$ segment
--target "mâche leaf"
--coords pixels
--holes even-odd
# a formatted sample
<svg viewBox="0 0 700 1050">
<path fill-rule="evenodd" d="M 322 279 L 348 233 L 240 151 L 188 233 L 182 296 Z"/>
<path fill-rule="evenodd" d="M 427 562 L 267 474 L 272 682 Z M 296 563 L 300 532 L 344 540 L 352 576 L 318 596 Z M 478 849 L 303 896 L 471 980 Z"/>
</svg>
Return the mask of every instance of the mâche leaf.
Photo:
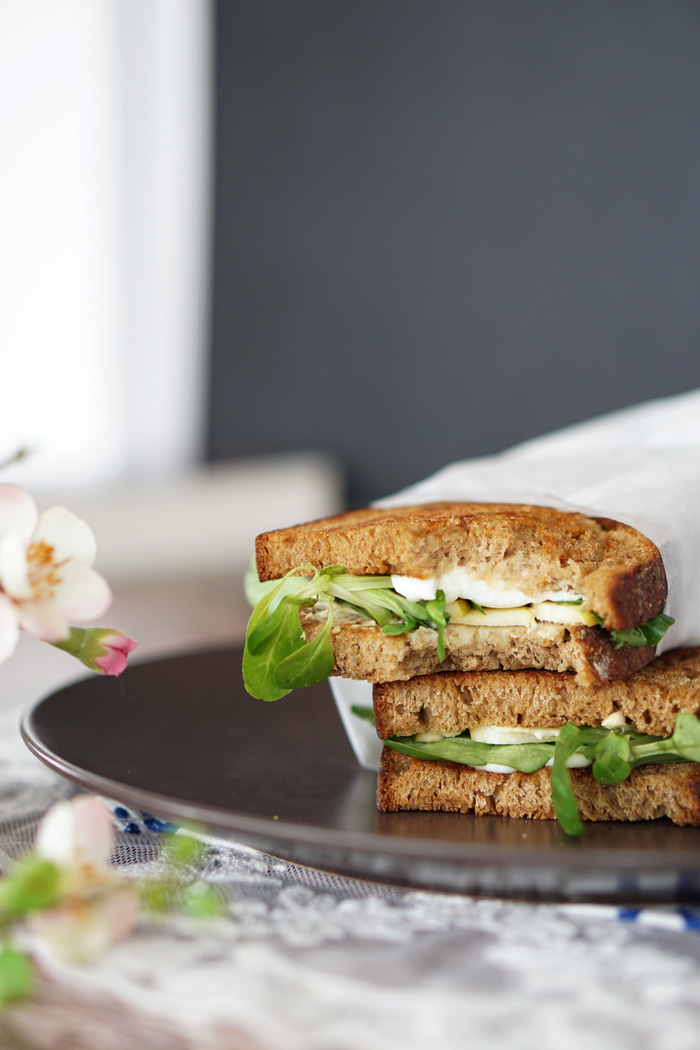
<svg viewBox="0 0 700 1050">
<path fill-rule="evenodd" d="M 559 733 L 554 749 L 554 756 L 550 779 L 553 806 L 558 821 L 565 833 L 573 837 L 580 837 L 584 832 L 573 790 L 569 771 L 566 764 L 568 759 L 575 753 L 581 741 L 581 729 L 568 722 Z"/>
<path fill-rule="evenodd" d="M 396 623 L 388 623 L 381 628 L 382 632 L 390 636 L 395 636 L 407 633 L 415 629 L 418 625 L 415 620 L 407 620 Z"/>
<path fill-rule="evenodd" d="M 438 590 L 434 600 L 430 600 L 425 602 L 426 612 L 432 626 L 436 629 L 438 634 L 437 649 L 438 657 L 441 662 L 445 659 L 446 652 L 444 631 L 450 616 L 445 614 L 445 595 L 442 590 Z"/>
<path fill-rule="evenodd" d="M 352 714 L 361 719 L 369 722 L 373 724 L 375 723 L 373 706 L 369 705 L 352 705 L 351 710 Z"/>
<path fill-rule="evenodd" d="M 292 686 L 281 685 L 276 676 L 277 667 L 286 658 L 304 646 L 304 637 L 298 614 L 298 603 L 294 602 L 290 596 L 285 596 L 273 613 L 259 624 L 251 634 L 246 647 L 248 659 L 244 664 L 244 673 L 247 691 L 258 699 L 271 700 L 279 699 L 291 690 Z"/>
<path fill-rule="evenodd" d="M 625 646 L 633 647 L 656 646 L 663 637 L 668 629 L 676 621 L 670 616 L 662 612 L 649 620 L 642 626 L 626 630 L 611 630 L 610 634 L 617 650 Z"/>
<path fill-rule="evenodd" d="M 327 622 L 321 632 L 307 644 L 303 643 L 287 656 L 277 663 L 273 673 L 274 682 L 279 687 L 289 691 L 296 688 L 303 688 L 324 680 L 331 675 L 334 664 L 333 652 L 329 639 L 333 623 L 333 615 L 332 604 L 330 604 Z"/>
<path fill-rule="evenodd" d="M 274 678 L 274 669 L 281 660 L 304 644 L 298 613 L 299 604 L 307 599 L 313 581 L 296 573 L 307 570 L 314 574 L 313 566 L 301 566 L 287 574 L 275 587 L 267 592 L 255 607 L 248 623 L 243 659 L 243 676 L 246 689 L 254 698 L 272 701 L 280 698 L 291 690 L 279 688 Z M 294 586 L 295 594 L 282 594 L 285 587 Z M 273 605 L 282 595 L 278 605 Z M 295 579 L 297 584 L 287 583 Z"/>
<path fill-rule="evenodd" d="M 618 783 L 628 778 L 632 768 L 630 763 L 631 749 L 629 738 L 625 735 L 618 734 L 613 731 L 609 733 L 599 741 L 595 748 L 595 758 L 592 769 L 594 777 L 601 783 L 609 785 Z"/>
<path fill-rule="evenodd" d="M 553 755 L 554 745 L 550 743 L 510 744 L 495 745 L 473 740 L 466 734 L 435 741 L 417 741 L 410 737 L 396 737 L 383 741 L 387 746 L 415 758 L 449 761 L 479 767 L 491 764 L 496 764 L 510 767 L 524 773 L 534 772 L 546 765 Z"/>
</svg>

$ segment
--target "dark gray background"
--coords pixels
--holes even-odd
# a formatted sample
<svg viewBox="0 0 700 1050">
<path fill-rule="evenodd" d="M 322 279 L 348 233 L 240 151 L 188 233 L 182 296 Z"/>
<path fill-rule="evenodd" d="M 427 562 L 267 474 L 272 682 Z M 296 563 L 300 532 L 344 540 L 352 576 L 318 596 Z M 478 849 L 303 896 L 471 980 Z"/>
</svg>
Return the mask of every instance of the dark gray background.
<svg viewBox="0 0 700 1050">
<path fill-rule="evenodd" d="M 634 402 L 700 385 L 700 3 L 609 0 L 220 0 L 217 11 L 217 167 L 215 271 L 209 458 L 320 447 L 335 452 L 348 469 L 348 501 L 354 505 L 388 493 L 455 459 L 494 452 L 524 438 Z"/>
</svg>

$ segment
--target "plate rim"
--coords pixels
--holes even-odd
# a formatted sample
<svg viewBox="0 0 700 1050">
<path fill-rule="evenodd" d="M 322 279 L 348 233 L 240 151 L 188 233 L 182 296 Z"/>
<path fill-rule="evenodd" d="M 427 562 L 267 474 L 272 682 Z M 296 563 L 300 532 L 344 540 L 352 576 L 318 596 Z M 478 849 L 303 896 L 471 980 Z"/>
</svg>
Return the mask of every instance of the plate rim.
<svg viewBox="0 0 700 1050">
<path fill-rule="evenodd" d="M 387 835 L 378 830 L 326 828 L 264 816 L 254 816 L 132 786 L 80 767 L 46 745 L 32 723 L 43 704 L 55 702 L 61 693 L 90 680 L 88 676 L 62 686 L 45 695 L 21 713 L 20 736 L 31 754 L 54 772 L 84 789 L 182 824 L 200 825 L 214 836 L 233 839 L 289 860 L 289 847 L 300 847 L 314 854 L 309 864 L 324 867 L 316 858 L 325 851 L 329 855 L 352 855 L 356 858 L 366 857 L 370 863 L 364 874 L 354 871 L 341 873 L 384 882 L 375 869 L 385 860 L 393 870 L 400 860 L 431 865 L 461 865 L 473 872 L 516 868 L 525 874 L 548 868 L 564 882 L 575 875 L 625 877 L 639 873 L 639 849 L 621 850 L 606 844 L 590 844 L 582 854 L 580 841 L 562 838 L 560 849 L 550 844 L 532 845 L 520 853 L 516 844 L 493 841 L 473 842 L 456 839 L 431 839 L 429 857 L 425 857 L 425 839 L 414 835 Z M 644 856 L 644 876 L 696 877 L 698 889 L 693 893 L 700 898 L 700 860 L 692 851 L 675 849 L 649 850 Z M 240 652 L 240 646 L 230 645 L 178 653 L 139 662 L 134 668 L 195 656 L 205 658 L 208 654 Z M 358 768 L 359 774 L 374 778 L 376 773 Z M 524 899 L 532 899 L 531 891 L 514 894 Z M 420 881 L 419 886 L 430 890 L 428 882 Z M 291 863 L 307 863 L 292 859 Z"/>
</svg>

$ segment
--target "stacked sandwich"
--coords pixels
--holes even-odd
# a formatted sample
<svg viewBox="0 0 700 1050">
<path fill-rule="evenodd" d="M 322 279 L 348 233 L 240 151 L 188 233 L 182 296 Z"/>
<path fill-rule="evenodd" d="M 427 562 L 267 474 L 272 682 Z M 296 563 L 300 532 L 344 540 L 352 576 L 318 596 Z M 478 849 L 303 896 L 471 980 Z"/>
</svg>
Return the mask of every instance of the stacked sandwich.
<svg viewBox="0 0 700 1050">
<path fill-rule="evenodd" d="M 664 612 L 668 588 L 662 559 L 655 545 L 635 529 L 617 522 L 539 507 L 504 504 L 444 503 L 386 509 L 369 508 L 262 535 L 256 542 L 257 578 L 266 582 L 248 627 L 243 674 L 249 692 L 268 701 L 333 674 L 374 683 L 374 717 L 383 747 L 378 784 L 378 805 L 381 810 L 424 809 L 558 819 L 570 834 L 580 834 L 580 820 L 635 820 L 666 816 L 680 824 L 700 824 L 700 654 L 693 650 L 671 652 L 655 660 L 656 646 L 673 620 Z"/>
</svg>

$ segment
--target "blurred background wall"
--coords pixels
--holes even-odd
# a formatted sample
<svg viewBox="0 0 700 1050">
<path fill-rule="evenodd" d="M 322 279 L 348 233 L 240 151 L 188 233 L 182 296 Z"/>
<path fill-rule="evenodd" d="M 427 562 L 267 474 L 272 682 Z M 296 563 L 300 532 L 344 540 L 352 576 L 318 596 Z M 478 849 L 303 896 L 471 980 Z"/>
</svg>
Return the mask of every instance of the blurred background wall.
<svg viewBox="0 0 700 1050">
<path fill-rule="evenodd" d="M 212 121 L 212 5 L 191 0 L 0 0 L 0 289 L 0 335 L 3 405 L 0 426 L 0 455 L 8 455 L 20 445 L 33 449 L 18 478 L 37 487 L 107 486 L 128 478 L 150 478 L 183 470 L 201 459 L 205 422 L 211 229 Z"/>
<path fill-rule="evenodd" d="M 213 459 L 319 446 L 332 451 L 347 470 L 350 503 L 379 498 L 455 459 L 490 453 L 542 432 L 644 399 L 687 390 L 700 383 L 700 61 L 700 5 L 682 0 L 297 0 L 220 0 L 216 7 L 216 174 L 213 320 L 208 455 Z"/>
</svg>

